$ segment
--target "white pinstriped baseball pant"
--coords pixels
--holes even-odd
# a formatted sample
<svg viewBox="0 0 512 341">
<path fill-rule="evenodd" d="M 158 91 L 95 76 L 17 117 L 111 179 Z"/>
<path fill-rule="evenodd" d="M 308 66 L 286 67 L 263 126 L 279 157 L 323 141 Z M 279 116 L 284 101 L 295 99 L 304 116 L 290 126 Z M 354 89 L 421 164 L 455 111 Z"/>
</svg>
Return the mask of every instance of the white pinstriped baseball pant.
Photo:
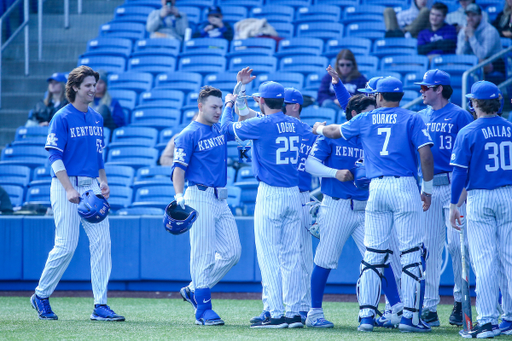
<svg viewBox="0 0 512 341">
<path fill-rule="evenodd" d="M 107 287 L 111 271 L 111 244 L 108 217 L 99 223 L 90 223 L 78 216 L 77 205 L 68 201 L 65 189 L 57 178 L 53 178 L 51 184 L 50 198 L 56 227 L 55 232 L 55 243 L 53 248 L 50 252 L 38 285 L 35 291 L 39 297 L 46 298 L 52 294 L 69 264 L 78 244 L 81 222 L 89 239 L 91 258 L 91 280 L 94 299 L 94 304 L 107 304 Z M 93 178 L 91 186 L 78 186 L 72 181 L 74 187 L 80 195 L 91 189 L 97 194 L 101 194 L 97 181 Z"/>
<path fill-rule="evenodd" d="M 232 213 L 225 199 L 220 200 L 216 198 L 213 187 L 208 188 L 204 191 L 199 190 L 197 186 L 191 186 L 186 189 L 185 196 L 186 204 L 195 209 L 199 214 L 190 231 L 190 243 L 191 247 L 190 262 L 190 269 L 192 281 L 189 288 L 193 291 L 197 288 L 211 288 L 219 282 L 239 260 L 241 255 L 241 246 L 236 223 Z"/>
<path fill-rule="evenodd" d="M 302 262 L 300 252 L 300 236 L 302 209 L 300 193 L 297 186 L 289 188 L 271 186 L 260 181 L 256 202 L 255 213 L 255 239 L 258 262 L 261 271 L 263 291 L 267 296 L 268 309 L 273 318 L 279 318 L 286 312 L 286 317 L 292 317 L 298 314 L 301 307 L 302 281 Z"/>
<path fill-rule="evenodd" d="M 476 304 L 479 324 L 496 323 L 498 318 L 497 306 L 498 302 L 498 286 L 500 267 L 500 261 L 503 267 L 503 271 L 508 287 L 508 291 L 512 293 L 512 185 L 491 190 L 476 189 L 468 191 L 467 206 L 467 230 L 470 253 L 476 276 L 476 289 L 477 299 Z"/>
</svg>

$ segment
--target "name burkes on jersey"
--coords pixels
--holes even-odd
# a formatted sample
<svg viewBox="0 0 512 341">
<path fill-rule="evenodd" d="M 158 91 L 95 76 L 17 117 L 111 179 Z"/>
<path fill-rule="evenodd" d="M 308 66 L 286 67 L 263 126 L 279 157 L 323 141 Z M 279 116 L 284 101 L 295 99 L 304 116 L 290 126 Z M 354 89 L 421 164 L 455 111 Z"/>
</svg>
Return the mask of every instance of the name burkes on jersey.
<svg viewBox="0 0 512 341">
<path fill-rule="evenodd" d="M 372 124 L 396 124 L 397 114 L 372 114 Z"/>
<path fill-rule="evenodd" d="M 72 138 L 86 136 L 103 136 L 103 127 L 97 126 L 84 126 L 80 127 L 70 128 L 71 139 Z"/>
<path fill-rule="evenodd" d="M 494 137 L 506 137 L 510 138 L 512 136 L 511 129 L 510 127 L 500 126 L 488 126 L 481 129 L 485 139 L 491 138 Z"/>
</svg>

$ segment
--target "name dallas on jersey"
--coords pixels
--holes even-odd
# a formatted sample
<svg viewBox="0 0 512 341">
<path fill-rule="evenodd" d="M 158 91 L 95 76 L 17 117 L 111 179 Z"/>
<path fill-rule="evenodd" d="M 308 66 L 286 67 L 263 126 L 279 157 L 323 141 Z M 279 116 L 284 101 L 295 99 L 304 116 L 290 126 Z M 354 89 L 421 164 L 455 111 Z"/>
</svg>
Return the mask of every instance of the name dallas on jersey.
<svg viewBox="0 0 512 341">
<path fill-rule="evenodd" d="M 84 126 L 80 127 L 70 128 L 71 138 L 80 137 L 87 136 L 85 135 L 94 136 L 103 136 L 103 127 L 97 126 Z"/>
<path fill-rule="evenodd" d="M 510 138 L 512 136 L 511 129 L 510 127 L 500 126 L 489 126 L 481 129 L 485 139 L 487 139 L 493 137 L 506 137 Z"/>
</svg>

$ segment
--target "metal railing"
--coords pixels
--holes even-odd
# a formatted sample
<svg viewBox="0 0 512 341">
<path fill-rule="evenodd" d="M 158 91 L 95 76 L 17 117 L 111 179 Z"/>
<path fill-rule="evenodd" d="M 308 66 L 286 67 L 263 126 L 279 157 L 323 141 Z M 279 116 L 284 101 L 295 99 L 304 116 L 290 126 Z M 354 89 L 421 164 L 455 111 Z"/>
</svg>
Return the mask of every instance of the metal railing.
<svg viewBox="0 0 512 341">
<path fill-rule="evenodd" d="M 69 27 L 69 0 L 64 0 L 64 26 L 67 30 Z M 82 14 L 82 0 L 77 0 L 77 12 L 78 14 Z"/>
</svg>

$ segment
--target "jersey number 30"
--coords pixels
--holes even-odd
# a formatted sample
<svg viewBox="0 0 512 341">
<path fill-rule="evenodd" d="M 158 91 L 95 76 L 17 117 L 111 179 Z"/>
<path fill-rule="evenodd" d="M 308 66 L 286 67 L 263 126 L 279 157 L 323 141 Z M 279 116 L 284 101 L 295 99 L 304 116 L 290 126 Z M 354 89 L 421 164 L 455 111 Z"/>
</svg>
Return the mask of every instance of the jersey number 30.
<svg viewBox="0 0 512 341">
<path fill-rule="evenodd" d="M 489 142 L 485 144 L 485 150 L 492 149 L 492 153 L 488 155 L 489 159 L 492 160 L 494 165 L 486 164 L 485 168 L 487 172 L 492 172 L 496 171 L 501 167 L 502 170 L 512 170 L 512 141 L 502 141 L 499 145 L 495 142 Z M 508 165 L 506 164 L 508 155 Z"/>
<path fill-rule="evenodd" d="M 276 139 L 276 144 L 284 144 L 283 147 L 277 149 L 276 154 L 276 165 L 292 164 L 296 164 L 298 160 L 299 148 L 298 149 L 299 140 L 299 136 L 291 136 L 287 137 L 281 136 Z M 282 157 L 281 153 L 285 153 L 289 151 L 295 153 L 295 158 L 291 157 Z"/>
</svg>

